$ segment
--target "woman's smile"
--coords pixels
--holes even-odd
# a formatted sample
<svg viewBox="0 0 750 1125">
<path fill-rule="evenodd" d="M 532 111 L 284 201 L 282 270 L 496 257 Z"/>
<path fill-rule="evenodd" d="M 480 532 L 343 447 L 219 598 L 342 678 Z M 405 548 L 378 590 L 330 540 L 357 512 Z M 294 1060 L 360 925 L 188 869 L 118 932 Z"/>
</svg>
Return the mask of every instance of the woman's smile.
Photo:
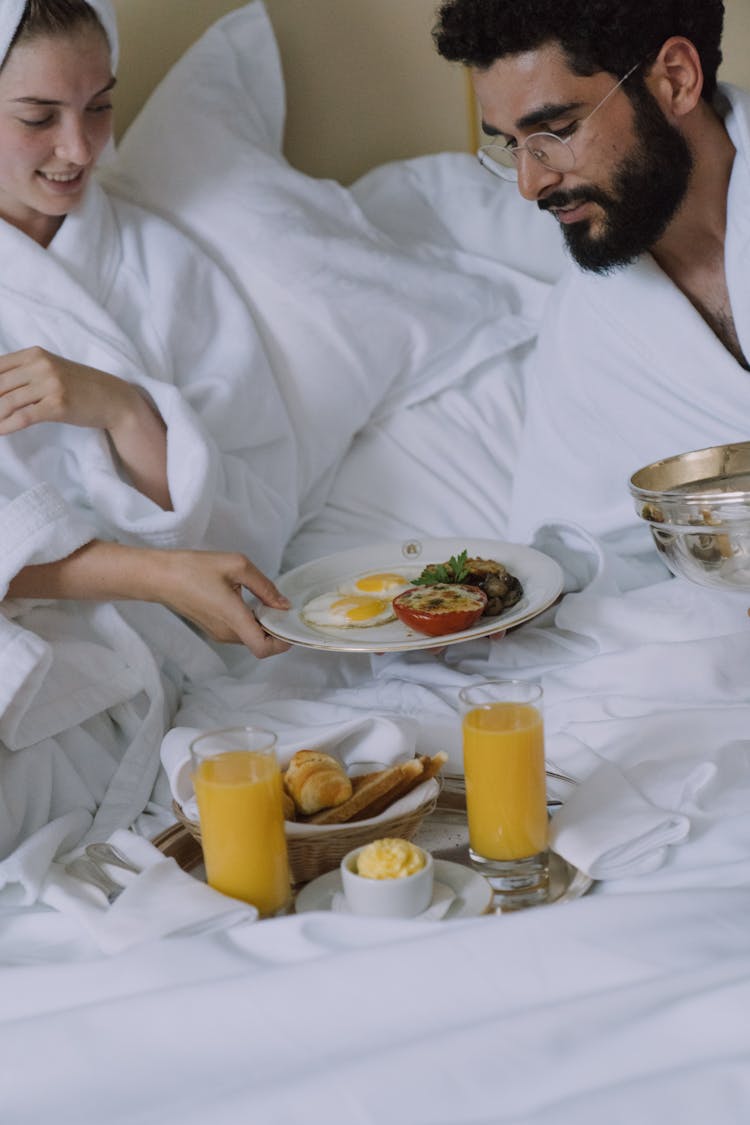
<svg viewBox="0 0 750 1125">
<path fill-rule="evenodd" d="M 74 171 L 60 172 L 45 171 L 41 170 L 37 172 L 37 176 L 44 182 L 45 186 L 57 195 L 64 195 L 78 192 L 85 183 L 87 168 L 80 168 Z"/>
<path fill-rule="evenodd" d="M 67 213 L 79 205 L 98 159 L 112 135 L 111 91 L 113 84 L 108 43 L 102 30 L 86 27 L 58 37 L 42 36 L 30 43 L 18 43 L 0 71 L 0 216 L 44 245 L 48 245 Z"/>
</svg>

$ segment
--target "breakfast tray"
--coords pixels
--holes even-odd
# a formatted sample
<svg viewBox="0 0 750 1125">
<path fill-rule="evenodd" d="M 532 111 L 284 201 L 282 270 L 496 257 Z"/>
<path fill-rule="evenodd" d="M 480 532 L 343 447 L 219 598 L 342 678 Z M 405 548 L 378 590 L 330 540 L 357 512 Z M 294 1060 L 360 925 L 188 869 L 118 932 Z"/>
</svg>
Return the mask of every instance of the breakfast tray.
<svg viewBox="0 0 750 1125">
<path fill-rule="evenodd" d="M 423 819 L 411 836 L 419 845 L 432 853 L 436 859 L 442 859 L 469 867 L 468 844 L 468 831 L 464 816 L 463 824 L 454 813 L 446 815 L 439 802 L 435 810 L 420 809 Z M 188 828 L 184 817 L 164 831 L 152 841 L 165 855 L 174 859 L 182 869 L 188 872 L 194 871 L 202 864 L 203 858 L 200 842 Z M 552 852 L 550 858 L 550 895 L 547 903 L 572 901 L 588 893 L 592 886 L 593 880 Z M 297 888 L 309 880 L 301 878 L 294 881 Z M 329 870 L 338 865 L 336 860 Z"/>
</svg>

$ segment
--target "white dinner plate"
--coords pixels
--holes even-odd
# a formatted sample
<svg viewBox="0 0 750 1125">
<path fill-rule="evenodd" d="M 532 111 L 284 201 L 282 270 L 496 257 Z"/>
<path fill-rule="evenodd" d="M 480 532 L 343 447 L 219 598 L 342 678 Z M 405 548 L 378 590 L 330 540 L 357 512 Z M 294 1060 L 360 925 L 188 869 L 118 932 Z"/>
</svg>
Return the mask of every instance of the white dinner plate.
<svg viewBox="0 0 750 1125">
<path fill-rule="evenodd" d="M 527 546 L 488 539 L 466 538 L 431 539 L 382 544 L 345 551 L 303 564 L 281 576 L 275 583 L 293 604 L 288 612 L 261 606 L 255 607 L 256 616 L 266 632 L 289 643 L 314 649 L 344 652 L 390 652 L 436 648 L 501 631 L 533 618 L 554 602 L 562 590 L 563 574 L 557 562 L 541 552 Z M 464 550 L 471 556 L 499 561 L 520 580 L 524 593 L 519 602 L 506 612 L 491 618 L 484 617 L 470 629 L 434 637 L 418 633 L 397 620 L 367 628 L 327 628 L 310 626 L 301 618 L 301 610 L 313 597 L 336 590 L 338 586 L 368 572 L 386 571 L 402 574 L 408 582 L 418 576 L 426 565 L 445 561 Z"/>
<path fill-rule="evenodd" d="M 445 860 L 434 859 L 434 876 L 437 881 L 450 887 L 456 896 L 441 920 L 478 916 L 490 911 L 493 899 L 493 891 L 484 876 L 461 864 Z M 334 895 L 343 890 L 340 870 L 338 868 L 308 883 L 296 896 L 295 912 L 326 911 L 331 909 Z"/>
</svg>

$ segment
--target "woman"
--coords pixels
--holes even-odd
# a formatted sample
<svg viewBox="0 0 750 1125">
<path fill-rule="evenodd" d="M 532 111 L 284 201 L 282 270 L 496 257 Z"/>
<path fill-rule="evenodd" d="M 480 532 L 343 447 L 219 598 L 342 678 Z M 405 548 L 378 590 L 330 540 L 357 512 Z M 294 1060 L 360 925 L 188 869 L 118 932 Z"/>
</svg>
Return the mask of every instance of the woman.
<svg viewBox="0 0 750 1125">
<path fill-rule="evenodd" d="M 275 571 L 296 516 L 294 451 L 288 422 L 248 312 L 225 277 L 179 233 L 158 218 L 107 195 L 93 179 L 94 167 L 111 138 L 113 71 L 117 50 L 115 21 L 109 0 L 3 0 L 0 21 L 0 357 L 0 729 L 0 858 L 51 821 L 63 826 L 66 846 L 83 836 L 96 814 L 92 835 L 102 837 L 133 819 L 148 801 L 158 767 L 158 747 L 186 675 L 194 680 L 225 669 L 216 652 L 179 619 L 184 616 L 216 640 L 241 642 L 260 657 L 286 647 L 264 634 L 242 596 L 243 587 L 268 604 L 283 607 L 286 601 L 246 556 Z"/>
</svg>

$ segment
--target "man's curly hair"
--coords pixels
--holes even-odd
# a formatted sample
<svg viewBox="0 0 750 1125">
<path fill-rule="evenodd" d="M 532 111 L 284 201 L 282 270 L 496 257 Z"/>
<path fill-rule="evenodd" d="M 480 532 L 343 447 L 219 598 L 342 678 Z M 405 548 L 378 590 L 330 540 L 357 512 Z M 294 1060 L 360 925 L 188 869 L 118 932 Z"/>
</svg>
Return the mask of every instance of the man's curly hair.
<svg viewBox="0 0 750 1125">
<path fill-rule="evenodd" d="M 652 64 L 665 40 L 676 35 L 689 39 L 699 52 L 704 76 L 703 97 L 710 101 L 715 91 L 717 72 L 722 56 L 720 47 L 724 14 L 724 0 L 444 0 L 438 10 L 433 36 L 438 52 L 445 58 L 480 70 L 489 68 L 497 59 L 540 48 L 545 43 L 559 43 L 575 73 L 586 75 L 604 71 L 620 78 L 637 63 Z"/>
</svg>

